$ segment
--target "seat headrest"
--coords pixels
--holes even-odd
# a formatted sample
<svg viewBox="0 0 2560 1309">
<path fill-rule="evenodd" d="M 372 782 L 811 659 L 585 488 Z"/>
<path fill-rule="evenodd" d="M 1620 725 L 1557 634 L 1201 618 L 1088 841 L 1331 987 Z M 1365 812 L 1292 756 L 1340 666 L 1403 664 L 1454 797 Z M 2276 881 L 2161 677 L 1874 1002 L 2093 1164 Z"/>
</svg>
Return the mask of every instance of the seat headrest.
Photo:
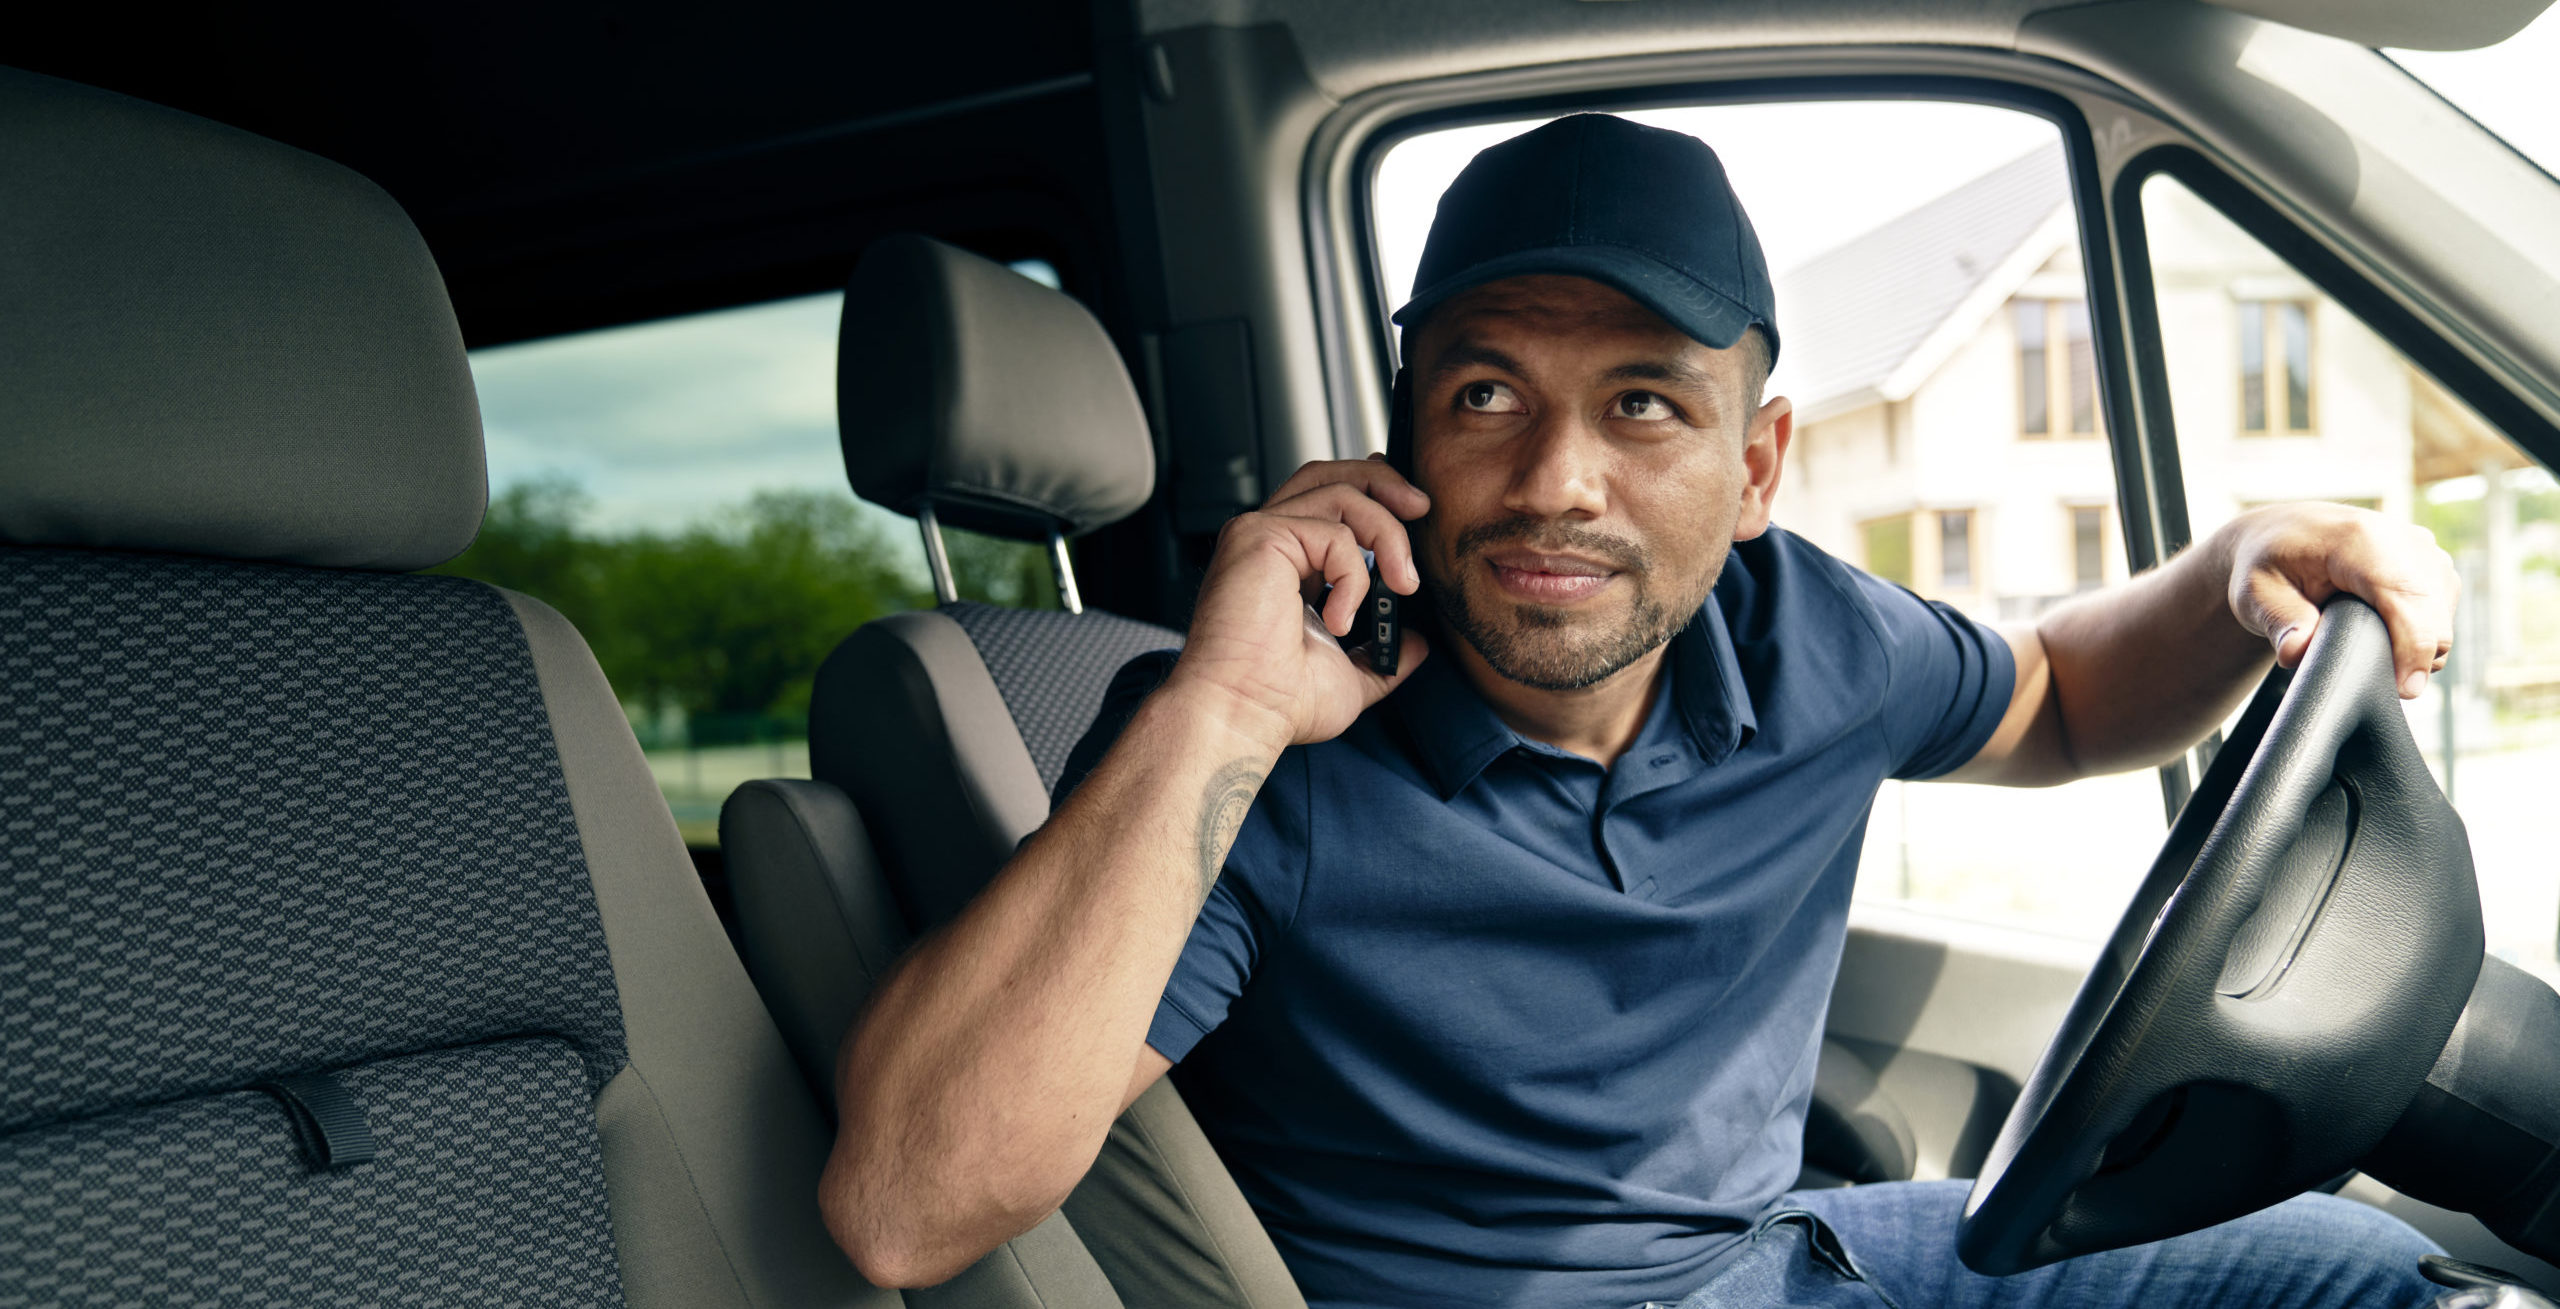
<svg viewBox="0 0 2560 1309">
<path fill-rule="evenodd" d="M 1071 535 L 1116 521 L 1143 505 L 1153 488 L 1156 461 L 1145 417 L 1120 357 L 1100 324 L 1076 301 L 993 262 L 919 235 L 880 239 L 865 252 L 849 283 L 840 338 L 839 417 L 847 471 L 858 496 L 906 514 L 930 503 L 944 522 L 982 532 L 1039 540 L 1054 528 Z"/>
<path fill-rule="evenodd" d="M 241 131 L 118 95 L 17 70 L 0 69 L 0 382 L 0 542 L 118 548 L 389 570 L 425 568 L 459 553 L 474 538 L 487 497 L 481 427 L 463 342 L 435 262 L 407 216 L 385 192 L 344 167 Z"/>
</svg>

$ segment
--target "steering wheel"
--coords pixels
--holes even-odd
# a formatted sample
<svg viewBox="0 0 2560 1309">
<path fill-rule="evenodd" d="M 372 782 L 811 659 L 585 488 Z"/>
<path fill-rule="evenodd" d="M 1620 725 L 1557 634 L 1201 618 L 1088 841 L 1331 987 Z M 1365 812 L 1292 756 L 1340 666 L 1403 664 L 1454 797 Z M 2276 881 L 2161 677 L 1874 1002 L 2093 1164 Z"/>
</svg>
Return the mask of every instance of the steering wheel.
<svg viewBox="0 0 2560 1309">
<path fill-rule="evenodd" d="M 1977 1272 L 2001 1276 L 2083 1254 L 2177 1236 L 2250 1213 L 2344 1173 L 2371 1151 L 2413 1100 L 2462 1012 L 2482 968 L 2484 928 L 2463 825 L 2425 769 L 2398 702 L 2386 624 L 2363 601 L 2343 595 L 2329 603 L 2297 671 L 2273 670 L 2214 759 L 2008 1116 L 1968 1200 L 1956 1243 L 1961 1261 Z"/>
</svg>

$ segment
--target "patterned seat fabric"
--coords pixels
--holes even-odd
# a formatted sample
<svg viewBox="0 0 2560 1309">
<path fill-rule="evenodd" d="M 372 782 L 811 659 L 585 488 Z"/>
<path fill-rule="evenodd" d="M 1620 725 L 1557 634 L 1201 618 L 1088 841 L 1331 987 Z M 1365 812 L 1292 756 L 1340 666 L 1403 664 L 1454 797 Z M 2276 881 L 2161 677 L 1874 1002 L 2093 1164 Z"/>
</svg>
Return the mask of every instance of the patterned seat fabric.
<svg viewBox="0 0 2560 1309">
<path fill-rule="evenodd" d="M 1181 645 L 1181 635 L 1169 629 L 1100 612 L 1076 615 L 959 601 L 939 609 L 966 632 L 999 692 L 1038 773 L 1044 793 L 1055 789 L 1069 756 L 1095 718 L 1112 677 L 1124 663 L 1142 653 Z"/>
<path fill-rule="evenodd" d="M 0 239 L 10 294 L 0 297 L 0 1304 L 384 1304 L 886 1309 L 1118 1309 L 1119 1302 L 1063 1220 L 1043 1225 L 941 1287 L 906 1295 L 867 1286 L 826 1233 L 816 1202 L 827 1124 L 719 927 L 622 709 L 575 628 L 536 599 L 456 579 L 413 575 L 467 548 L 486 507 L 485 453 L 465 346 L 431 252 L 392 197 L 338 165 L 223 125 L 37 74 L 0 68 Z"/>
<path fill-rule="evenodd" d="M 467 581 L 88 551 L 0 548 L 0 797 L 0 1143 L 0 1304 L 115 1303 L 199 1296 L 228 1303 L 622 1303 L 592 1101 L 626 1059 L 613 970 L 525 634 L 500 593 Z M 375 1160 L 323 1173 L 305 1164 L 284 1101 L 246 1088 L 283 1075 L 336 1070 L 379 1146 Z"/>
</svg>

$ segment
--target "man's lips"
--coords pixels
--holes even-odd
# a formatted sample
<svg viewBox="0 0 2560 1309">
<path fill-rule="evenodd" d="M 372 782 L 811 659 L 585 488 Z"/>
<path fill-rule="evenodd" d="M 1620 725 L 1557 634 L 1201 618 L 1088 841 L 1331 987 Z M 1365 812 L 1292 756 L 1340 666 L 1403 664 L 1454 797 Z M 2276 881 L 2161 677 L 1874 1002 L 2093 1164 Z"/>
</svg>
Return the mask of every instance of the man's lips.
<svg viewBox="0 0 2560 1309">
<path fill-rule="evenodd" d="M 1500 588 L 1519 599 L 1548 604 L 1571 603 L 1588 597 L 1607 587 L 1620 570 L 1606 563 L 1571 555 L 1553 555 L 1521 551 L 1497 551 L 1484 556 Z"/>
</svg>

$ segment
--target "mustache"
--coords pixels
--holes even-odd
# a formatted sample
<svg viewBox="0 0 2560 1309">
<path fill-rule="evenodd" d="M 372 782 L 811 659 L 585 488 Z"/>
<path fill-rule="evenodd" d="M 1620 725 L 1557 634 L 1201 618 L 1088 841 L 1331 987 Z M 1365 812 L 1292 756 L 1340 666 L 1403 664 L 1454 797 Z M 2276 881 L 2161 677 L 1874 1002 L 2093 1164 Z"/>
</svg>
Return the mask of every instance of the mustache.
<svg viewBox="0 0 2560 1309">
<path fill-rule="evenodd" d="M 1640 573 L 1650 570 L 1650 554 L 1639 542 L 1571 524 L 1527 518 L 1509 518 L 1480 524 L 1465 529 L 1452 541 L 1452 555 L 1463 559 L 1498 546 L 1515 545 L 1545 553 L 1576 553 L 1603 559 L 1625 572 Z"/>
</svg>

